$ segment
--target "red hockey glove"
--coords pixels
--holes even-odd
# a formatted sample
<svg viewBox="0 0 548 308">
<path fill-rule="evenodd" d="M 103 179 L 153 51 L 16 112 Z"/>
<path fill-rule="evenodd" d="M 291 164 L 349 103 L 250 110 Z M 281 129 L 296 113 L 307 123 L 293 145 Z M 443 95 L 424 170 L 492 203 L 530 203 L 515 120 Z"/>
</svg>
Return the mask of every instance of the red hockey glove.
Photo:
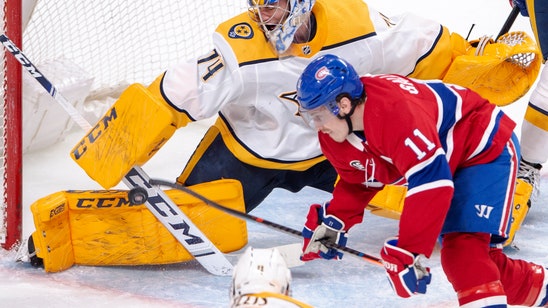
<svg viewBox="0 0 548 308">
<path fill-rule="evenodd" d="M 431 278 L 430 269 L 422 267 L 419 263 L 418 256 L 413 255 L 412 253 L 401 248 L 397 247 L 397 238 L 393 237 L 386 240 L 385 244 L 381 251 L 381 257 L 391 285 L 396 294 L 401 297 L 406 298 L 416 294 L 422 294 L 426 293 L 427 285 L 430 284 Z"/>
<path fill-rule="evenodd" d="M 335 216 L 326 214 L 326 210 L 329 205 L 328 202 L 323 205 L 318 204 L 314 204 L 310 207 L 306 222 L 302 232 L 304 239 L 303 248 L 303 252 L 300 258 L 303 261 L 308 261 L 320 258 L 342 260 L 343 253 L 335 249 L 329 248 L 324 245 L 319 241 L 324 239 L 342 246 L 345 246 L 347 241 L 347 236 L 344 230 L 344 222 Z"/>
<path fill-rule="evenodd" d="M 525 0 L 510 0 L 510 3 L 512 7 L 516 6 L 519 8 L 520 12 L 521 15 L 527 17 L 529 16 Z"/>
</svg>

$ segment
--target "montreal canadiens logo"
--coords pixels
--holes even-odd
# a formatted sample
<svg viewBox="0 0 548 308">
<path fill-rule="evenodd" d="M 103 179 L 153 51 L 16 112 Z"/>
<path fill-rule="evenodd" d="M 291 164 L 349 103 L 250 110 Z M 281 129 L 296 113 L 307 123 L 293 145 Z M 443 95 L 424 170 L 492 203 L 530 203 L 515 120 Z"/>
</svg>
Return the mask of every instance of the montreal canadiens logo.
<svg viewBox="0 0 548 308">
<path fill-rule="evenodd" d="M 356 169 L 364 171 L 365 169 L 364 165 L 358 160 L 354 160 L 350 162 L 350 166 Z"/>
<path fill-rule="evenodd" d="M 321 80 L 325 78 L 328 74 L 329 76 L 329 69 L 328 71 L 327 67 L 324 66 L 317 70 L 315 77 L 317 80 Z"/>
</svg>

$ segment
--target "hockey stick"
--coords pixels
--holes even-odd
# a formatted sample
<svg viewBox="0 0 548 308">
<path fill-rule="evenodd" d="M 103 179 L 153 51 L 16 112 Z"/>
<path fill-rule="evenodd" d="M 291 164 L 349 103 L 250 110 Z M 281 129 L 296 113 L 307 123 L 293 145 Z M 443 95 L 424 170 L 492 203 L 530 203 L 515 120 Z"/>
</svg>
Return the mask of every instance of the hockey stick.
<svg viewBox="0 0 548 308">
<path fill-rule="evenodd" d="M 238 211 L 224 206 L 199 194 L 184 186 L 179 184 L 157 179 L 150 179 L 149 184 L 169 187 L 180 190 L 192 196 L 217 209 L 242 219 L 254 221 L 280 231 L 302 238 L 302 232 L 293 229 L 265 219 L 249 214 Z M 324 239 L 319 241 L 329 248 L 340 250 L 363 259 L 377 265 L 383 266 L 380 258 L 370 255 L 364 253 L 345 246 L 342 246 Z M 129 199 L 135 201 L 135 203 L 142 202 L 148 198 L 145 192 L 137 187 L 129 193 Z"/>
<path fill-rule="evenodd" d="M 510 13 L 502 27 L 499 33 L 496 37 L 495 41 L 499 39 L 502 35 L 506 34 L 509 31 L 516 19 L 519 14 L 519 8 L 515 5 L 514 5 Z"/>
<path fill-rule="evenodd" d="M 153 214 L 170 232 L 199 263 L 209 272 L 216 275 L 231 275 L 233 267 L 226 257 L 179 208 L 162 190 L 149 184 L 150 177 L 139 167 L 135 166 L 124 177 L 123 182 L 130 188 L 139 187 L 146 190 L 147 194 L 150 196 L 145 203 L 147 207 Z M 92 127 L 79 112 L 33 64 L 22 52 L 5 34 L 0 34 L 0 40 L 4 46 L 61 106 L 80 127 L 86 131 L 90 130 Z"/>
</svg>

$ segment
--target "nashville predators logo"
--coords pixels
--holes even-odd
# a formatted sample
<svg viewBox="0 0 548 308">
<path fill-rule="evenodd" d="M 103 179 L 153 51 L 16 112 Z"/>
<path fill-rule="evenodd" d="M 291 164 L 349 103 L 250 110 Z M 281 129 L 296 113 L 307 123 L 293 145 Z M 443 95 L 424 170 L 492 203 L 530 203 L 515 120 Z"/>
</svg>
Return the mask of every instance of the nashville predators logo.
<svg viewBox="0 0 548 308">
<path fill-rule="evenodd" d="M 248 23 L 240 23 L 231 27 L 229 31 L 228 35 L 230 38 L 239 39 L 251 39 L 254 35 L 253 31 L 251 27 Z"/>
</svg>

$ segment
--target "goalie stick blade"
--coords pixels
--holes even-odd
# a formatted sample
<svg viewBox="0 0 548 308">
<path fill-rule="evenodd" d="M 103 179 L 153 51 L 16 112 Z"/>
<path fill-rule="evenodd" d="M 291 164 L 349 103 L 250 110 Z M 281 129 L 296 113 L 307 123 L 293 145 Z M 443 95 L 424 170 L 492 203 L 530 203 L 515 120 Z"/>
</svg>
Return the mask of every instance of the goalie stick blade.
<svg viewBox="0 0 548 308">
<path fill-rule="evenodd" d="M 153 214 L 205 269 L 214 275 L 227 276 L 232 274 L 233 267 L 226 257 L 200 230 L 179 208 L 159 187 L 153 186 L 149 183 L 150 179 L 146 173 L 139 167 L 134 167 L 125 176 L 123 180 L 126 185 L 131 188 L 135 188 L 140 187 L 145 189 L 148 196 L 145 205 Z"/>
</svg>

